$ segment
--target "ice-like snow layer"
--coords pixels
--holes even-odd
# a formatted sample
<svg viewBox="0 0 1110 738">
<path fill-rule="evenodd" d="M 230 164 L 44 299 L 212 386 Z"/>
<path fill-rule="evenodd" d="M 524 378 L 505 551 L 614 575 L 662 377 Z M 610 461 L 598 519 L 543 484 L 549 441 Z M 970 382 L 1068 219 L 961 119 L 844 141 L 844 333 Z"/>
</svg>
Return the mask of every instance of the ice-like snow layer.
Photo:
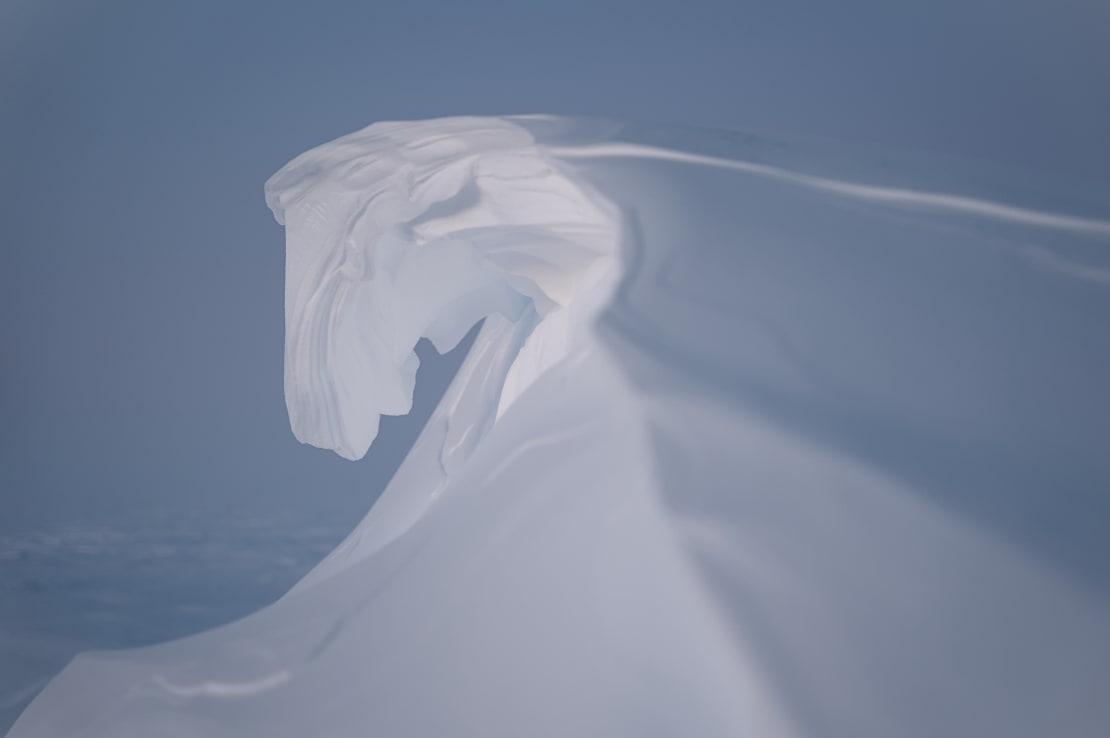
<svg viewBox="0 0 1110 738">
<path fill-rule="evenodd" d="M 1110 196 L 1100 191 L 904 154 L 710 131 L 516 116 L 378 124 L 295 158 L 267 183 L 268 202 L 288 229 L 286 399 L 297 437 L 357 458 L 375 437 L 379 414 L 407 411 L 421 335 L 449 348 L 478 318 L 486 320 L 454 383 L 388 489 L 348 540 L 278 603 L 229 626 L 150 649 L 84 654 L 53 680 L 12 729 L 11 738 L 288 737 L 778 737 L 1095 736 L 1110 728 Z"/>
</svg>

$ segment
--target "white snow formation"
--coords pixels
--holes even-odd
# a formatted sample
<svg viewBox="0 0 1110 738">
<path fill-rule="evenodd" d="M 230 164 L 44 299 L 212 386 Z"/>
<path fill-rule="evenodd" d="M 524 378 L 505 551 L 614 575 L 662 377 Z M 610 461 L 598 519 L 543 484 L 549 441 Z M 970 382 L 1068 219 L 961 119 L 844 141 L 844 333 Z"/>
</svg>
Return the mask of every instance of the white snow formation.
<svg viewBox="0 0 1110 738">
<path fill-rule="evenodd" d="M 376 124 L 296 157 L 267 183 L 267 201 L 287 231 L 286 400 L 299 439 L 358 459 L 375 438 L 379 416 L 409 410 L 421 336 L 446 351 L 483 317 L 485 322 L 457 377 L 390 486 L 347 540 L 278 603 L 234 624 L 158 647 L 80 655 L 26 709 L 10 738 L 300 738 L 875 737 L 1090 737 L 1110 730 L 1110 224 L 1108 192 L 905 153 L 714 131 L 525 115 Z"/>
</svg>

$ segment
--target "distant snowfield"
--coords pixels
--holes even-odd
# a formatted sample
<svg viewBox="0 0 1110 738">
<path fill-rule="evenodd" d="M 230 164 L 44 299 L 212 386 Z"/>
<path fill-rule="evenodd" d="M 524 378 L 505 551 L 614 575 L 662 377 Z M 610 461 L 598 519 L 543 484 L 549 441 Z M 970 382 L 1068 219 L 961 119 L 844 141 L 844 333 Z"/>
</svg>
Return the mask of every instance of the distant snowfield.
<svg viewBox="0 0 1110 738">
<path fill-rule="evenodd" d="M 297 157 L 267 183 L 267 200 L 287 230 L 286 399 L 297 438 L 358 459 L 375 438 L 379 415 L 408 412 L 421 336 L 446 351 L 480 318 L 486 321 L 451 387 L 389 487 L 349 538 L 276 604 L 230 625 L 154 648 L 80 655 L 36 698 L 9 734 L 13 738 L 195 736 L 632 737 L 669 736 L 1092 736 L 1110 721 L 1110 194 L 906 154 L 724 132 L 527 116 L 377 124 Z"/>
<path fill-rule="evenodd" d="M 291 514 L 260 510 L 249 520 L 239 516 L 204 519 L 169 510 L 161 514 L 137 511 L 108 525 L 56 526 L 19 535 L 0 535 L 0 731 L 6 732 L 30 700 L 76 653 L 90 649 L 153 644 L 230 622 L 274 601 L 336 544 L 350 528 L 294 521 Z"/>
</svg>

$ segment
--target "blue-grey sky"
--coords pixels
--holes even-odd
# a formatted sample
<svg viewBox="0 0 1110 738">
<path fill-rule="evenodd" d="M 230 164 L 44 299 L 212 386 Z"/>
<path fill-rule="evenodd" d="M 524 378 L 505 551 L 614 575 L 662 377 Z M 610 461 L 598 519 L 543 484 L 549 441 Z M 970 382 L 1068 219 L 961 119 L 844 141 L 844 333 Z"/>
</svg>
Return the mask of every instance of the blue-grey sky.
<svg viewBox="0 0 1110 738">
<path fill-rule="evenodd" d="M 0 526 L 8 527 L 169 503 L 213 510 L 277 506 L 343 517 L 360 515 L 392 471 L 417 427 L 413 420 L 389 423 L 366 461 L 355 464 L 297 444 L 288 429 L 282 397 L 283 234 L 263 203 L 262 182 L 290 158 L 309 147 L 379 120 L 462 114 L 553 112 L 825 135 L 983 158 L 1088 178 L 1105 189 L 1110 181 L 1110 5 L 1103 1 L 894 2 L 529 0 L 417 0 L 410 2 L 195 0 L 189 2 L 0 0 L 0 413 Z"/>
</svg>

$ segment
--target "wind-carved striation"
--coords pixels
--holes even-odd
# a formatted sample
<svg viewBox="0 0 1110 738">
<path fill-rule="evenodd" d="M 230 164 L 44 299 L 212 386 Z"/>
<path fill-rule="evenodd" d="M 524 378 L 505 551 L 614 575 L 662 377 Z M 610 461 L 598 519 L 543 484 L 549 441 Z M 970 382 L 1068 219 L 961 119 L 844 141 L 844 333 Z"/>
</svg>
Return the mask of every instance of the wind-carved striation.
<svg viewBox="0 0 1110 738">
<path fill-rule="evenodd" d="M 380 123 L 309 151 L 293 160 L 266 183 L 267 201 L 279 222 L 287 227 L 285 393 L 292 428 L 298 439 L 354 460 L 362 457 L 377 434 L 380 414 L 401 415 L 410 411 L 418 360 L 413 348 L 422 336 L 429 338 L 441 353 L 453 348 L 477 320 L 498 313 L 516 325 L 517 340 L 550 332 L 550 341 L 534 339 L 502 374 L 516 395 L 567 349 L 567 315 L 542 324 L 570 305 L 585 283 L 600 280 L 616 263 L 620 224 L 616 208 L 591 187 L 545 153 L 528 130 L 509 119 L 451 118 L 417 123 Z M 492 402 L 502 412 L 512 397 L 499 395 Z M 504 381 L 486 391 L 502 393 Z M 479 340 L 510 340 L 506 334 Z"/>
</svg>

